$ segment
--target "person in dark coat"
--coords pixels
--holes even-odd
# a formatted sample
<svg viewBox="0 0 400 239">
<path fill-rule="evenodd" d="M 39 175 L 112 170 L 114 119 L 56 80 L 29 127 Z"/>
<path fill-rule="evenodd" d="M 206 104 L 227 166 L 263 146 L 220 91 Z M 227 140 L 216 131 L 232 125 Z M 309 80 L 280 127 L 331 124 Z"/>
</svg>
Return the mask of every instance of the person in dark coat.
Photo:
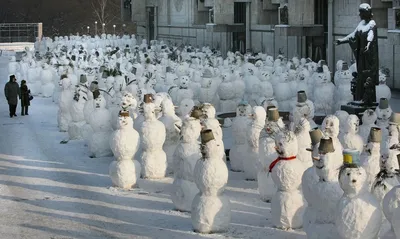
<svg viewBox="0 0 400 239">
<path fill-rule="evenodd" d="M 29 96 L 30 92 L 30 91 L 27 86 L 25 80 L 22 80 L 21 83 L 20 91 L 21 109 L 21 116 L 28 115 L 28 108 L 30 104 Z"/>
<path fill-rule="evenodd" d="M 9 105 L 9 112 L 11 119 L 13 116 L 17 116 L 16 114 L 16 110 L 18 102 L 18 99 L 20 95 L 20 89 L 18 83 L 16 82 L 17 80 L 15 77 L 15 75 L 11 75 L 10 78 L 9 82 L 7 82 L 4 89 L 4 93 Z"/>
</svg>

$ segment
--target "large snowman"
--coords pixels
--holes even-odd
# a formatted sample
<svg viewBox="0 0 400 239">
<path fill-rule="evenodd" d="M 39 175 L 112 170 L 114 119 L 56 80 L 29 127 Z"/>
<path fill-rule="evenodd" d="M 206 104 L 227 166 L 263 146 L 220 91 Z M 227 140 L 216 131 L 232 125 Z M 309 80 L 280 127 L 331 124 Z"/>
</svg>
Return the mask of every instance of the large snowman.
<svg viewBox="0 0 400 239">
<path fill-rule="evenodd" d="M 47 63 L 43 63 L 43 68 L 41 72 L 40 77 L 42 84 L 42 88 L 41 92 L 43 97 L 52 97 L 53 95 L 54 89 L 55 87 L 53 81 L 53 72 L 49 65 Z"/>
</svg>

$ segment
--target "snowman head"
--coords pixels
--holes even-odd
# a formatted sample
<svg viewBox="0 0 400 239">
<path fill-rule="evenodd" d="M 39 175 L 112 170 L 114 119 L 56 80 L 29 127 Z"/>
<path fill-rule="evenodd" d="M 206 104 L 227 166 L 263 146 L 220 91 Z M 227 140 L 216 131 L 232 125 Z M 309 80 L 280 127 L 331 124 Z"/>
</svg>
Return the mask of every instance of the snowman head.
<svg viewBox="0 0 400 239">
<path fill-rule="evenodd" d="M 251 110 L 252 110 L 250 105 L 244 102 L 240 104 L 237 107 L 236 112 L 238 117 L 247 117 L 251 114 Z"/>
<path fill-rule="evenodd" d="M 221 74 L 222 80 L 225 82 L 230 82 L 231 80 L 231 74 L 229 72 L 225 72 Z"/>
<path fill-rule="evenodd" d="M 189 86 L 189 77 L 186 75 L 182 76 L 181 76 L 179 80 L 180 82 L 180 84 L 179 84 L 182 89 L 187 89 Z"/>
<path fill-rule="evenodd" d="M 192 117 L 187 117 L 182 123 L 182 127 L 180 133 L 182 142 L 193 142 L 197 141 L 200 135 L 201 130 L 202 126 L 201 125 L 200 120 Z"/>
<path fill-rule="evenodd" d="M 345 129 L 346 121 L 347 123 L 347 117 L 350 115 L 345 111 L 341 110 L 337 110 L 339 111 L 336 111 L 334 115 L 339 119 L 339 128 L 340 126 L 339 130 L 341 131 Z"/>
<path fill-rule="evenodd" d="M 374 110 L 370 109 L 368 109 L 363 113 L 362 120 L 363 124 L 368 125 L 374 124 L 377 119 L 377 115 Z"/>
<path fill-rule="evenodd" d="M 179 108 L 179 112 L 182 117 L 188 115 L 194 106 L 195 105 L 193 100 L 191 99 L 186 98 L 184 99 L 180 102 Z"/>
<path fill-rule="evenodd" d="M 256 60 L 255 67 L 259 68 L 263 67 L 264 64 L 263 63 L 261 60 L 258 60 L 257 62 Z"/>
<path fill-rule="evenodd" d="M 252 110 L 254 112 L 250 115 L 253 120 L 254 123 L 259 124 L 264 126 L 266 118 L 266 112 L 264 108 L 265 107 L 259 106 L 254 106 Z"/>
<path fill-rule="evenodd" d="M 133 128 L 133 119 L 129 116 L 129 112 L 123 112 L 126 114 L 121 114 L 121 112 L 120 111 L 118 125 L 120 129 L 125 129 L 125 128 L 129 129 Z"/>
<path fill-rule="evenodd" d="M 163 115 L 174 115 L 175 113 L 175 108 L 173 103 L 171 99 L 167 98 L 165 98 L 161 103 L 161 108 Z"/>
<path fill-rule="evenodd" d="M 399 164 L 397 158 L 397 152 L 396 152 L 392 150 L 384 150 L 386 151 L 381 153 L 380 162 L 380 169 L 385 171 L 390 174 L 398 174 L 399 166 Z"/>
<path fill-rule="evenodd" d="M 289 73 L 287 72 L 282 72 L 280 75 L 282 81 L 284 82 L 288 81 L 289 75 Z"/>
<path fill-rule="evenodd" d="M 152 120 L 156 119 L 156 107 L 154 103 L 144 103 L 142 107 L 143 108 L 143 112 L 145 120 Z"/>
<path fill-rule="evenodd" d="M 390 106 L 389 107 L 382 109 L 378 107 L 376 109 L 377 118 L 381 120 L 387 121 L 388 119 L 389 121 L 390 115 L 391 117 L 393 111 L 392 110 Z"/>
<path fill-rule="evenodd" d="M 297 76 L 297 80 L 299 81 L 303 81 L 309 78 L 310 75 L 308 70 L 306 69 L 302 69 Z"/>
<path fill-rule="evenodd" d="M 65 90 L 66 90 L 70 88 L 72 84 L 70 79 L 67 77 L 63 78 L 62 77 L 60 81 L 60 85 L 64 91 Z"/>
<path fill-rule="evenodd" d="M 366 180 L 367 180 L 367 176 L 366 172 L 363 168 L 359 166 L 354 164 L 349 164 L 351 165 L 343 165 L 339 173 L 339 182 L 340 186 L 344 192 L 344 194 L 350 197 L 351 198 L 360 194 L 368 190 Z"/>
<path fill-rule="evenodd" d="M 332 115 L 328 115 L 328 116 L 324 118 L 322 125 L 322 130 L 325 136 L 335 138 L 337 138 L 339 133 L 339 120 L 336 116 Z"/>
<path fill-rule="evenodd" d="M 106 102 L 105 98 L 101 95 L 100 95 L 95 99 L 94 100 L 94 105 L 95 109 L 104 109 L 106 106 Z"/>
<path fill-rule="evenodd" d="M 387 79 L 385 75 L 381 73 L 379 75 L 379 84 L 383 85 L 386 84 L 386 79 Z"/>
<path fill-rule="evenodd" d="M 204 115 L 207 116 L 208 119 L 214 119 L 216 115 L 216 111 L 214 106 L 212 104 L 208 103 L 204 103 L 201 108 L 201 111 L 202 109 Z"/>
<path fill-rule="evenodd" d="M 359 118 L 355 115 L 352 114 L 347 117 L 345 128 L 346 132 L 352 134 L 357 134 L 359 130 Z"/>
<path fill-rule="evenodd" d="M 135 98 L 132 93 L 128 92 L 125 92 L 121 100 L 121 107 L 125 110 L 129 109 L 127 108 L 134 109 L 137 107 L 137 102 Z"/>
<path fill-rule="evenodd" d="M 297 156 L 298 152 L 298 142 L 294 132 L 293 132 L 287 130 L 280 132 L 275 138 L 275 147 L 279 157 L 288 158 L 288 157 Z"/>
</svg>

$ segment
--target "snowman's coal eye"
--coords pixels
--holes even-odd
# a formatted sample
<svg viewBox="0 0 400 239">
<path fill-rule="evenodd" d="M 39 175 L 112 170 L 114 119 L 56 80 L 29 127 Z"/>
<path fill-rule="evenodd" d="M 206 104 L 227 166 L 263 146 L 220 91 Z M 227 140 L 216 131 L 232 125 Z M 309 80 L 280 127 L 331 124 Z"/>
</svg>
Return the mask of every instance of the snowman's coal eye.
<svg viewBox="0 0 400 239">
<path fill-rule="evenodd" d="M 350 173 L 347 173 L 347 176 L 350 176 Z"/>
</svg>

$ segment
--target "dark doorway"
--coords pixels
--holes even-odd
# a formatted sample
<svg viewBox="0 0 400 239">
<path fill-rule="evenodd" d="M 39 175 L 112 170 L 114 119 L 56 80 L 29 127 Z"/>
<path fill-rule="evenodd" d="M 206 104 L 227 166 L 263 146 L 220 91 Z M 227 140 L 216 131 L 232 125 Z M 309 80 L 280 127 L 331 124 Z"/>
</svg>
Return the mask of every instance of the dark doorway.
<svg viewBox="0 0 400 239">
<path fill-rule="evenodd" d="M 149 7 L 147 8 L 148 16 L 148 41 L 155 40 L 154 38 L 155 36 L 155 8 L 153 7 Z"/>
<path fill-rule="evenodd" d="M 324 36 L 308 37 L 306 38 L 307 50 L 307 57 L 310 57 L 314 61 L 318 61 L 322 59 L 326 59 L 327 52 L 326 54 L 328 32 L 328 0 L 314 0 L 314 20 L 315 24 L 319 25 L 323 25 L 324 29 Z"/>
<path fill-rule="evenodd" d="M 238 51 L 242 53 L 245 53 L 246 49 L 246 37 L 245 32 L 233 32 L 232 35 L 232 50 L 233 52 Z M 246 23 L 246 3 L 244 2 L 234 2 L 234 23 L 237 24 L 241 24 L 245 25 Z"/>
</svg>

